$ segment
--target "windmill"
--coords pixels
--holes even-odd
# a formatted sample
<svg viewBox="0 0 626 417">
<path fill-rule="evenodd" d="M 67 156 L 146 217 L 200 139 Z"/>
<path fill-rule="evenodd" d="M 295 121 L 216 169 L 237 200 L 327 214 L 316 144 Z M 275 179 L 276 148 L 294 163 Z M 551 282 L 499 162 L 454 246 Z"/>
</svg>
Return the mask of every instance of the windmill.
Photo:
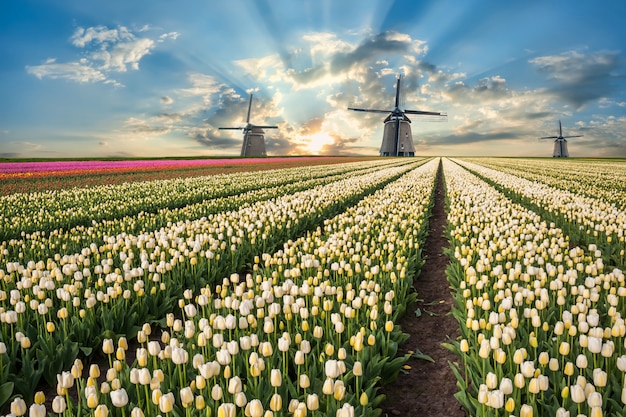
<svg viewBox="0 0 626 417">
<path fill-rule="evenodd" d="M 554 144 L 553 157 L 569 157 L 569 155 L 566 138 L 582 137 L 584 135 L 563 136 L 562 131 L 562 127 L 560 119 L 559 122 L 559 136 L 554 136 L 542 137 L 538 139 L 555 139 Z"/>
<path fill-rule="evenodd" d="M 446 118 L 448 114 L 437 112 L 433 112 L 417 110 L 401 110 L 399 107 L 401 79 L 398 75 L 397 80 L 395 102 L 395 106 L 393 110 L 364 109 L 348 107 L 349 110 L 364 112 L 385 113 L 390 113 L 385 119 L 384 124 L 383 141 L 380 150 L 380 156 L 414 156 L 415 152 L 410 125 L 411 121 L 405 114 L 409 114 L 435 116 Z"/>
<path fill-rule="evenodd" d="M 244 134 L 243 142 L 241 152 L 241 157 L 252 156 L 266 156 L 266 152 L 263 129 L 277 129 L 277 126 L 268 126 L 254 125 L 250 123 L 250 117 L 253 94 L 250 94 L 246 122 L 246 126 L 242 127 L 220 127 L 219 130 L 242 130 Z"/>
</svg>

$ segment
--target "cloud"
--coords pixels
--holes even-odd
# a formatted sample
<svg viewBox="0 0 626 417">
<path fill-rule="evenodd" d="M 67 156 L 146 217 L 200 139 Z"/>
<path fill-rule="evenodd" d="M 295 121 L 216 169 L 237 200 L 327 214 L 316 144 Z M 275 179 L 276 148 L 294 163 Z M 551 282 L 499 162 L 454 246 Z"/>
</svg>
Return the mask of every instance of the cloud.
<svg viewBox="0 0 626 417">
<path fill-rule="evenodd" d="M 168 105 L 173 103 L 174 101 L 171 97 L 167 96 L 163 96 L 162 98 L 161 96 L 160 102 L 165 105 Z"/>
<path fill-rule="evenodd" d="M 520 134 L 513 132 L 507 132 L 503 131 L 490 133 L 479 133 L 475 131 L 470 131 L 459 134 L 453 134 L 437 138 L 437 144 L 446 145 L 455 144 L 455 145 L 479 142 L 499 141 L 509 139 L 516 139 L 520 138 Z"/>
<path fill-rule="evenodd" d="M 154 48 L 155 42 L 150 39 L 145 38 L 141 39 L 135 39 L 130 41 L 117 44 L 112 47 L 108 50 L 103 50 L 91 53 L 91 59 L 101 61 L 99 68 L 105 71 L 122 72 L 126 72 L 129 67 L 134 70 L 138 70 L 140 60 Z"/>
<path fill-rule="evenodd" d="M 110 29 L 104 26 L 97 26 L 84 29 L 86 28 L 79 27 L 77 28 L 71 38 L 72 44 L 77 47 L 83 48 L 89 44 L 92 43 L 99 45 L 103 43 L 115 43 L 126 40 L 126 41 L 134 39 L 134 37 L 126 27 L 122 26 L 114 29 Z"/>
<path fill-rule="evenodd" d="M 218 151 L 222 152 L 227 151 L 226 153 L 239 153 L 242 143 L 243 138 L 240 133 L 239 138 L 223 137 L 216 136 L 214 129 L 208 128 L 194 128 L 189 130 L 188 136 L 210 150 Z"/>
<path fill-rule="evenodd" d="M 621 65 L 619 52 L 605 51 L 586 54 L 576 51 L 569 51 L 558 55 L 544 56 L 538 57 L 529 61 L 539 72 L 546 74 L 548 78 L 554 82 L 554 86 L 547 90 L 577 109 L 583 108 L 587 103 L 603 98 L 613 92 L 613 84 L 618 78 L 617 71 Z"/>
<path fill-rule="evenodd" d="M 365 62 L 375 60 L 383 53 L 387 55 L 392 54 L 400 54 L 409 52 L 416 54 L 422 54 L 428 49 L 424 47 L 425 41 L 413 41 L 409 35 L 388 31 L 373 36 L 363 42 L 350 52 L 344 53 L 338 52 L 332 57 L 329 70 L 334 73 L 346 71 L 355 65 Z"/>
<path fill-rule="evenodd" d="M 65 79 L 81 83 L 107 82 L 105 81 L 116 82 L 113 80 L 107 80 L 107 76 L 103 72 L 93 68 L 84 61 L 80 62 L 57 63 L 55 59 L 49 59 L 44 64 L 36 66 L 26 66 L 27 72 L 40 79 L 46 78 L 57 79 Z"/>
<path fill-rule="evenodd" d="M 131 30 L 124 26 L 109 28 L 105 26 L 97 26 L 88 28 L 78 27 L 70 39 L 72 45 L 83 50 L 82 58 L 77 60 L 58 64 L 56 58 L 50 58 L 40 65 L 26 66 L 26 72 L 39 78 L 64 79 L 80 83 L 92 83 L 101 82 L 118 86 L 123 85 L 111 77 L 112 74 L 125 72 L 129 69 L 138 71 L 140 61 L 155 48 L 156 44 L 168 39 L 176 39 L 178 35 L 177 31 L 160 35 L 157 42 L 147 37 L 137 37 Z M 144 27 L 136 31 L 142 33 L 150 28 Z"/>
<path fill-rule="evenodd" d="M 188 75 L 188 80 L 191 85 L 191 87 L 178 90 L 179 94 L 187 96 L 200 96 L 205 104 L 209 105 L 212 101 L 212 97 L 223 89 L 224 85 L 216 80 L 214 76 L 198 73 L 192 73 Z"/>
<path fill-rule="evenodd" d="M 477 103 L 494 102 L 511 97 L 512 93 L 507 87 L 505 79 L 499 76 L 481 78 L 474 86 L 469 86 L 463 81 L 458 81 L 449 86 L 443 93 L 447 100 L 454 102 Z"/>
<path fill-rule="evenodd" d="M 149 120 L 144 120 L 134 117 L 130 117 L 125 121 L 124 126 L 125 130 L 135 134 L 142 135 L 148 134 L 149 135 L 161 135 L 169 132 L 172 130 L 169 123 L 158 123 L 164 121 L 158 118 L 153 118 Z"/>
</svg>

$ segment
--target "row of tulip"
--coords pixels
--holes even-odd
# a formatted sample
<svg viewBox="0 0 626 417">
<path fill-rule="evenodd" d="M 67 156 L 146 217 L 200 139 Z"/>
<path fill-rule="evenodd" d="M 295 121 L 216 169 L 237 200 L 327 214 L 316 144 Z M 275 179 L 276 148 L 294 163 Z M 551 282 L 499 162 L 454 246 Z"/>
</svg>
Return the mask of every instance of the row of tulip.
<svg viewBox="0 0 626 417">
<path fill-rule="evenodd" d="M 59 229 L 48 231 L 41 230 L 30 233 L 21 233 L 21 237 L 4 241 L 0 245 L 0 264 L 28 259 L 40 259 L 53 258 L 61 251 L 67 254 L 78 253 L 83 249 L 94 244 L 101 246 L 108 236 L 115 236 L 123 232 L 130 234 L 139 234 L 149 230 L 157 230 L 171 223 L 201 218 L 217 213 L 236 210 L 243 206 L 308 189 L 358 175 L 362 175 L 379 170 L 382 165 L 364 164 L 349 164 L 329 167 L 324 170 L 313 168 L 305 170 L 290 169 L 284 179 L 279 178 L 285 170 L 267 173 L 266 180 L 256 181 L 256 188 L 251 190 L 253 177 L 246 177 L 248 183 L 243 182 L 244 177 L 237 175 L 228 179 L 228 187 L 212 193 L 225 195 L 177 208 L 160 208 L 154 212 L 144 212 L 136 213 L 130 208 L 128 214 L 118 218 L 97 221 L 93 219 L 88 226 L 76 226 L 69 229 Z M 136 187 L 143 187 L 140 182 Z"/>
<path fill-rule="evenodd" d="M 575 243 L 584 245 L 595 244 L 601 250 L 604 256 L 604 261 L 624 269 L 626 265 L 626 209 L 620 209 L 616 205 L 601 198 L 581 194 L 523 178 L 494 169 L 488 168 L 480 164 L 463 161 L 462 165 L 485 178 L 512 192 L 515 198 L 521 198 L 524 204 L 542 216 L 545 220 L 554 222 L 566 232 Z M 603 189 L 602 185 L 598 184 L 595 189 Z"/>
<path fill-rule="evenodd" d="M 0 239 L 5 240 L 36 231 L 50 231 L 61 228 L 68 229 L 78 225 L 88 225 L 94 220 L 108 220 L 144 212 L 152 212 L 165 208 L 177 208 L 215 198 L 239 194 L 251 190 L 296 182 L 304 178 L 322 177 L 375 166 L 383 166 L 390 162 L 380 161 L 371 161 L 361 163 L 314 167 L 255 172 L 244 172 L 235 174 L 207 176 L 121 184 L 113 186 L 105 185 L 87 188 L 76 188 L 35 193 L 21 193 L 0 197 Z"/>
<path fill-rule="evenodd" d="M 284 158 L 264 158 L 194 159 L 139 159 L 135 160 L 131 159 L 113 160 L 65 160 L 43 161 L 28 161 L 0 162 L 0 174 L 15 174 L 19 173 L 28 174 L 33 174 L 41 172 L 86 171 L 99 171 L 115 169 L 115 170 L 124 169 L 128 170 L 149 169 L 163 169 L 173 167 L 212 166 L 239 164 L 267 164 L 284 160 Z M 303 157 L 298 159 L 304 162 L 317 159 L 313 157 Z"/>
<path fill-rule="evenodd" d="M 572 245 L 563 231 L 523 206 L 509 199 L 483 180 L 450 160 L 444 160 L 444 168 L 449 202 L 450 264 L 448 272 L 456 303 L 452 314 L 459 320 L 461 340 L 447 346 L 460 355 L 464 367 L 454 366 L 460 390 L 456 397 L 474 416 L 609 416 L 626 414 L 626 326 L 623 315 L 626 304 L 626 283 L 624 273 L 618 269 L 605 267 L 601 253 L 594 244 L 585 249 Z"/>
<path fill-rule="evenodd" d="M 157 416 L 288 416 L 373 416 L 381 399 L 377 394 L 377 385 L 382 381 L 395 378 L 408 357 L 395 357 L 398 344 L 406 338 L 394 323 L 415 294 L 410 292 L 413 276 L 421 265 L 420 249 L 425 233 L 438 160 L 433 160 L 398 179 L 299 238 L 285 241 L 283 247 L 272 255 L 259 253 L 247 275 L 232 274 L 218 285 L 208 285 L 195 291 L 187 288 L 178 295 L 180 314 L 165 314 L 162 330 L 145 323 L 135 334 L 139 345 L 130 361 L 127 338 L 105 338 L 101 349 L 108 358 L 108 368 L 91 365 L 85 378 L 82 362 L 78 361 L 57 376 L 57 395 L 51 402 L 52 413 L 65 416 Z M 44 395 L 37 393 L 31 406 L 19 397 L 11 402 L 11 411 L 16 415 L 44 416 L 47 412 Z"/>
<path fill-rule="evenodd" d="M 466 158 L 465 160 L 473 162 L 534 181 L 538 181 L 554 187 L 590 197 L 600 198 L 615 205 L 622 210 L 626 209 L 626 185 L 623 180 L 626 176 L 626 163 L 622 160 L 602 160 L 558 159 L 547 161 L 543 159 L 526 158 L 522 159 L 500 158 L 482 158 L 478 159 Z"/>
<path fill-rule="evenodd" d="M 155 231 L 147 231 L 138 235 L 121 234 L 107 238 L 103 246 L 92 245 L 75 254 L 60 254 L 54 258 L 28 260 L 6 263 L 6 269 L 0 269 L 0 337 L 5 344 L 8 360 L 1 364 L 3 381 L 15 381 L 15 389 L 29 399 L 41 376 L 50 383 L 59 371 L 70 364 L 79 354 L 90 355 L 93 349 L 102 339 L 117 334 L 130 334 L 143 323 L 164 318 L 185 289 L 194 291 L 207 285 L 212 285 L 228 273 L 244 270 L 258 254 L 274 250 L 278 245 L 301 234 L 344 209 L 422 162 L 418 161 L 401 166 L 383 169 L 364 175 L 350 177 L 294 194 L 243 206 L 239 210 L 220 213 L 191 221 L 181 221 Z"/>
<path fill-rule="evenodd" d="M 0 196 L 18 193 L 30 193 L 75 188 L 97 187 L 104 184 L 113 185 L 132 182 L 165 180 L 169 179 L 229 174 L 246 171 L 255 172 L 308 166 L 342 164 L 376 159 L 371 157 L 358 157 L 320 157 L 288 158 L 268 158 L 257 164 L 248 164 L 248 158 L 222 160 L 223 164 L 215 165 L 184 166 L 128 168 L 111 168 L 102 170 L 90 169 L 79 169 L 47 172 L 45 171 L 25 173 L 0 174 Z"/>
</svg>

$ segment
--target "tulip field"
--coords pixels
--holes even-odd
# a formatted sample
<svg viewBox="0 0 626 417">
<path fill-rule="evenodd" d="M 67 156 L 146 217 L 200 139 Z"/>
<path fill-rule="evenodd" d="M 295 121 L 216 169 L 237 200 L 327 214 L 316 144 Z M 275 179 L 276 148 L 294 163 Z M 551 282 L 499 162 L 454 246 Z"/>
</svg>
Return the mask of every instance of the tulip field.
<svg viewBox="0 0 626 417">
<path fill-rule="evenodd" d="M 381 415 L 379 388 L 399 377 L 409 357 L 398 350 L 407 337 L 397 323 L 419 296 L 419 272 L 426 260 L 422 256 L 437 176 L 441 175 L 446 187 L 448 279 L 455 302 L 452 314 L 458 322 L 460 337 L 445 345 L 459 356 L 452 366 L 459 390 L 455 398 L 470 416 L 626 416 L 626 285 L 625 281 L 626 163 L 615 160 L 546 160 L 495 158 L 385 158 L 362 161 L 98 185 L 13 193 L 0 197 L 0 413 L 18 416 L 211 416 L 228 417 L 329 416 L 344 417 Z"/>
</svg>

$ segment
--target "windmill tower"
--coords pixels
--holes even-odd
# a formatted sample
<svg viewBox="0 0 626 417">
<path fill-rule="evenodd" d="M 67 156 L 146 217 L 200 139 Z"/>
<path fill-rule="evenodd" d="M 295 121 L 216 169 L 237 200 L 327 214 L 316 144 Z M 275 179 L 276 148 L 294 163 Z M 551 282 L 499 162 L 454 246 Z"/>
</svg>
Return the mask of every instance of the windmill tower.
<svg viewBox="0 0 626 417">
<path fill-rule="evenodd" d="M 417 110 L 401 110 L 399 106 L 401 79 L 398 75 L 396 88 L 395 105 L 394 109 L 390 110 L 368 109 L 353 108 L 349 107 L 348 110 L 364 112 L 385 113 L 390 113 L 384 120 L 384 126 L 383 139 L 380 151 L 380 156 L 415 156 L 415 151 L 410 124 L 411 120 L 405 114 L 410 114 L 434 116 L 446 118 L 448 114 L 437 112 L 433 112 Z"/>
<path fill-rule="evenodd" d="M 253 94 L 250 94 L 246 122 L 246 126 L 242 127 L 220 127 L 219 130 L 242 130 L 244 134 L 243 142 L 240 156 L 244 157 L 251 156 L 266 156 L 266 151 L 264 137 L 264 129 L 277 129 L 277 126 L 268 126 L 254 125 L 250 123 L 250 117 Z"/>
<path fill-rule="evenodd" d="M 553 157 L 569 157 L 569 155 L 566 138 L 582 137 L 584 135 L 563 136 L 562 131 L 562 127 L 560 119 L 559 122 L 559 136 L 554 136 L 542 137 L 538 139 L 555 139 L 554 144 Z"/>
</svg>

